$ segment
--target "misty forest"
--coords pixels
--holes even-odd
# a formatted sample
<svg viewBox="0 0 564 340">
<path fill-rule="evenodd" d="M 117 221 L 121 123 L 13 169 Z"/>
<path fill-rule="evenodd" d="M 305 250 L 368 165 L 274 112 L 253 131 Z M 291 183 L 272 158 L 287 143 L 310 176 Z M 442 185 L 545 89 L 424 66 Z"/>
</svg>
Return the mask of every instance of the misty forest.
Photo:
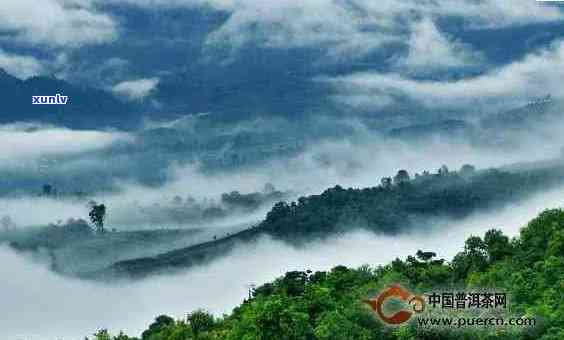
<svg viewBox="0 0 564 340">
<path fill-rule="evenodd" d="M 481 339 L 564 340 L 564 11 L 558 2 L 478 0 L 342 0 L 236 0 L 1 0 L 0 15 L 0 340 L 367 340 Z"/>
</svg>

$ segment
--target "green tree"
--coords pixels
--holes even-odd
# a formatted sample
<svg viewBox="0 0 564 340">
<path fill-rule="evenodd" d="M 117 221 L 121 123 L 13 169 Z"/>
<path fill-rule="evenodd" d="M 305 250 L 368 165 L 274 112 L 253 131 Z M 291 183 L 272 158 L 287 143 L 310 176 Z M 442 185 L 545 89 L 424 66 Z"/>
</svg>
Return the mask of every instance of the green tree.
<svg viewBox="0 0 564 340">
<path fill-rule="evenodd" d="M 509 238 L 506 236 L 499 230 L 492 229 L 492 230 L 487 231 L 484 237 L 484 242 L 486 246 L 489 260 L 491 262 L 496 262 L 504 258 L 512 253 L 512 247 L 510 243 Z"/>
<path fill-rule="evenodd" d="M 309 316 L 303 305 L 290 298 L 279 295 L 273 295 L 266 299 L 260 298 L 245 306 L 241 311 L 240 318 L 235 322 L 234 327 L 228 338 L 230 340 L 269 340 L 273 339 L 290 340 L 307 340 L 312 332 L 309 322 Z"/>
<path fill-rule="evenodd" d="M 472 236 L 466 240 L 464 251 L 456 255 L 453 259 L 452 264 L 456 280 L 461 280 L 467 278 L 470 272 L 475 271 L 484 271 L 488 264 L 488 259 L 487 246 L 481 238 L 476 236 Z"/>
<path fill-rule="evenodd" d="M 156 318 L 154 322 L 150 325 L 148 329 L 142 333 L 142 339 L 145 340 L 153 340 L 153 337 L 165 329 L 170 326 L 173 326 L 175 323 L 174 319 L 170 317 L 165 315 L 161 315 Z"/>
<path fill-rule="evenodd" d="M 315 330 L 315 335 L 318 340 L 363 340 L 376 339 L 376 334 L 374 334 L 349 318 L 341 311 L 335 310 L 327 313 L 320 319 Z"/>
<path fill-rule="evenodd" d="M 106 206 L 103 204 L 97 204 L 94 202 L 91 206 L 91 211 L 90 209 L 89 215 L 91 222 L 95 225 L 97 232 L 102 233 L 104 232 L 104 223 L 106 216 Z"/>
<path fill-rule="evenodd" d="M 390 177 L 385 177 L 381 179 L 381 186 L 382 188 L 387 189 L 391 188 L 392 184 L 392 178 Z"/>
<path fill-rule="evenodd" d="M 210 314 L 202 310 L 198 310 L 189 314 L 187 319 L 195 339 L 199 339 L 200 334 L 210 331 L 214 326 L 215 323 L 213 315 Z"/>
<path fill-rule="evenodd" d="M 418 250 L 416 254 L 416 257 L 420 260 L 424 262 L 428 262 L 431 260 L 435 257 L 436 257 L 436 253 L 434 252 L 423 252 L 422 250 Z"/>
<path fill-rule="evenodd" d="M 462 166 L 459 172 L 459 174 L 463 177 L 467 178 L 473 176 L 476 172 L 476 168 L 472 165 L 466 164 Z"/>
<path fill-rule="evenodd" d="M 44 184 L 42 188 L 42 192 L 43 196 L 51 196 L 53 194 L 54 190 L 53 191 L 53 186 L 49 184 Z"/>
<path fill-rule="evenodd" d="M 112 340 L 112 338 L 107 329 L 103 329 L 101 330 L 100 330 L 94 334 L 94 340 Z"/>
<path fill-rule="evenodd" d="M 410 181 L 410 177 L 409 173 L 405 170 L 399 170 L 393 180 L 394 184 L 399 185 Z"/>
</svg>

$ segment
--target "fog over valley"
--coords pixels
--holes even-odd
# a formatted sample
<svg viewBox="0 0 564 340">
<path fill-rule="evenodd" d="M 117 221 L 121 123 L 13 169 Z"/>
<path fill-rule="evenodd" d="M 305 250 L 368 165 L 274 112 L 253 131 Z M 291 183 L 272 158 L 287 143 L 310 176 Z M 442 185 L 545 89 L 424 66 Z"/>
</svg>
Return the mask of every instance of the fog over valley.
<svg viewBox="0 0 564 340">
<path fill-rule="evenodd" d="M 547 340 L 564 339 L 564 299 L 559 289 L 564 281 L 564 90 L 564 7 L 556 3 L 531 0 L 337 0 L 0 0 L 0 340 L 273 340 L 414 340 L 418 339 Z M 388 328 L 391 319 L 378 314 L 378 294 L 391 284 L 403 286 L 412 295 L 423 296 L 428 289 L 498 289 L 508 294 L 508 310 L 443 312 L 428 304 L 424 313 L 406 313 L 409 304 L 383 307 L 402 308 L 400 328 Z M 417 318 L 455 316 L 469 327 L 422 327 Z M 490 316 L 538 324 L 473 328 L 466 319 L 493 320 Z"/>
<path fill-rule="evenodd" d="M 503 209 L 476 214 L 459 221 L 437 221 L 433 229 L 394 236 L 379 235 L 364 231 L 355 231 L 319 242 L 311 242 L 297 248 L 265 237 L 253 244 L 237 247 L 227 256 L 204 266 L 199 266 L 185 272 L 168 276 L 159 276 L 135 282 L 122 282 L 118 284 L 103 284 L 62 277 L 50 271 L 43 265 L 35 262 L 25 255 L 18 255 L 4 245 L 0 250 L 0 260 L 7 265 L 2 266 L 2 276 L 11 278 L 0 283 L 4 298 L 2 310 L 11 311 L 0 322 L 0 326 L 6 338 L 45 339 L 79 339 L 101 327 L 108 327 L 115 332 L 123 330 L 130 334 L 139 334 L 155 315 L 166 313 L 181 318 L 190 310 L 204 308 L 219 315 L 228 312 L 248 295 L 249 285 L 267 282 L 291 270 L 328 270 L 338 264 L 353 266 L 368 264 L 373 266 L 386 264 L 398 257 L 403 259 L 421 249 L 436 251 L 439 258 L 451 259 L 462 247 L 466 238 L 472 235 L 480 235 L 492 228 L 502 229 L 507 235 L 516 236 L 521 227 L 545 208 L 561 207 L 564 200 L 564 186 L 533 197 L 521 203 L 510 205 Z M 30 318 L 36 320 L 29 325 Z"/>
</svg>

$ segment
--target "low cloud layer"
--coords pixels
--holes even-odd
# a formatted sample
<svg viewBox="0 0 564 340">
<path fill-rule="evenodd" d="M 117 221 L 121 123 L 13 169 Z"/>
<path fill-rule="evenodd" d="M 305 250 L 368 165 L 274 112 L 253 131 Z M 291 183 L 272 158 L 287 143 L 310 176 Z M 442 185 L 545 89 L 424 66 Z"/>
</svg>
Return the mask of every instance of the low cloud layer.
<svg viewBox="0 0 564 340">
<path fill-rule="evenodd" d="M 127 99 L 135 101 L 149 97 L 162 79 L 146 77 L 170 74 L 184 65 L 171 66 L 172 55 L 185 55 L 171 46 L 182 40 L 200 43 L 195 49 L 213 57 L 234 57 L 248 46 L 284 51 L 300 48 L 319 52 L 325 62 L 345 71 L 314 79 L 333 88 L 337 102 L 372 113 L 393 106 L 398 98 L 406 97 L 431 109 L 478 110 L 497 112 L 500 107 L 512 107 L 551 93 L 556 99 L 564 99 L 564 42 L 558 40 L 502 65 L 487 65 L 486 53 L 467 43 L 439 24 L 454 18 L 456 29 L 468 34 L 490 29 L 503 29 L 564 21 L 562 9 L 532 1 L 404 0 L 301 0 L 42 0 L 0 0 L 0 41 L 10 44 L 0 50 L 0 67 L 21 78 L 54 71 L 64 76 L 82 72 L 83 85 L 93 85 L 86 67 L 101 75 L 96 83 Z M 377 186 L 383 176 L 393 176 L 400 168 L 411 172 L 435 171 L 444 164 L 455 170 L 467 162 L 481 169 L 517 162 L 543 160 L 561 155 L 563 127 L 560 123 L 520 136 L 510 149 L 461 140 L 437 138 L 412 143 L 375 136 L 373 131 L 360 126 L 354 136 L 312 144 L 298 154 L 231 171 L 207 173 L 196 160 L 187 164 L 182 158 L 188 149 L 170 151 L 178 144 L 165 133 L 138 144 L 134 134 L 109 131 L 81 131 L 38 124 L 0 125 L 0 170 L 11 175 L 5 183 L 28 184 L 39 192 L 44 181 L 73 179 L 60 191 L 92 190 L 91 198 L 108 206 L 107 227 L 121 230 L 165 227 L 147 221 L 146 215 L 139 214 L 139 205 L 151 206 L 170 201 L 176 196 L 218 200 L 222 193 L 238 190 L 242 193 L 261 191 L 266 182 L 299 195 L 317 194 L 334 185 L 359 188 Z M 229 311 L 246 297 L 248 285 L 265 283 L 290 270 L 327 270 L 336 265 L 383 264 L 421 249 L 435 252 L 448 259 L 461 250 L 466 237 L 497 227 L 514 236 L 523 225 L 543 209 L 563 204 L 564 189 L 557 188 L 501 210 L 478 214 L 460 221 L 436 221 L 432 230 L 393 237 L 356 232 L 299 248 L 265 238 L 252 245 L 241 245 L 227 257 L 181 274 L 116 285 L 105 285 L 69 279 L 50 272 L 47 267 L 0 245 L 0 276 L 11 280 L 0 280 L 0 324 L 0 338 L 39 340 L 78 340 L 103 327 L 138 335 L 157 314 L 168 313 L 180 318 L 191 309 L 204 308 L 218 314 Z M 121 50 L 111 43 L 125 39 L 123 25 L 130 19 L 112 5 L 137 6 L 158 23 L 161 10 L 187 9 L 224 15 L 224 19 L 207 25 L 206 37 L 176 36 L 165 42 L 162 60 L 135 60 L 134 52 Z M 39 226 L 70 218 L 87 218 L 88 208 L 83 201 L 9 192 L 0 198 L 0 218 L 8 214 L 18 227 Z M 272 131 L 289 129 L 288 125 L 258 122 L 216 133 L 222 149 L 229 150 L 234 139 L 259 129 L 265 134 L 265 149 L 273 148 Z M 261 220 L 269 207 L 265 206 L 251 213 L 238 215 L 205 227 L 232 227 Z M 459 78 L 419 77 L 421 73 L 475 67 L 486 73 Z M 188 120 L 182 119 L 158 125 L 166 129 L 185 124 L 186 128 L 169 132 L 180 136 L 206 134 Z M 164 180 L 157 185 L 141 185 L 134 171 L 157 172 Z M 401 46 L 377 65 L 359 62 L 385 50 L 388 45 Z M 160 43 L 161 36 L 154 40 L 131 40 L 125 49 Z M 93 46 L 115 53 L 108 59 L 92 62 L 100 53 Z M 214 58 L 210 64 L 186 58 L 191 67 L 216 67 Z M 117 190 L 97 192 L 97 180 Z M 160 31 L 176 33 L 175 22 Z M 87 55 L 76 52 L 85 47 L 92 48 Z M 111 148 L 118 143 L 128 143 L 126 148 Z M 217 140 L 210 137 L 201 144 L 211 144 Z M 304 69 L 319 67 L 304 63 Z M 211 86 L 222 91 L 222 83 Z"/>
<path fill-rule="evenodd" d="M 363 105 L 366 110 L 377 106 L 380 100 L 389 101 L 391 94 L 399 94 L 407 96 L 421 103 L 430 108 L 450 108 L 467 109 L 478 104 L 501 103 L 505 107 L 517 104 L 532 98 L 543 97 L 550 94 L 558 98 L 564 98 L 564 91 L 560 85 L 560 79 L 564 76 L 562 72 L 564 64 L 564 43 L 561 41 L 553 44 L 550 48 L 530 53 L 521 60 L 512 63 L 492 70 L 480 76 L 451 81 L 419 80 L 392 73 L 364 72 L 323 80 L 330 83 L 341 93 L 339 98 L 356 97 L 366 97 L 365 101 L 356 101 Z"/>
<path fill-rule="evenodd" d="M 118 141 L 132 141 L 131 136 L 125 133 L 81 130 L 73 130 L 57 127 L 38 124 L 16 123 L 17 124 L 0 125 L 0 168 L 19 166 L 24 164 L 29 161 L 38 161 L 43 157 L 71 155 L 103 149 Z"/>
<path fill-rule="evenodd" d="M 67 340 L 80 339 L 100 328 L 109 328 L 114 332 L 124 330 L 130 334 L 137 335 L 144 330 L 154 317 L 164 313 L 181 318 L 188 312 L 198 308 L 204 308 L 217 314 L 228 312 L 245 298 L 250 284 L 261 284 L 272 280 L 290 270 L 327 270 L 336 265 L 359 266 L 365 264 L 376 265 L 388 263 L 397 257 L 404 258 L 415 253 L 419 249 L 437 252 L 440 257 L 449 259 L 462 249 L 465 239 L 471 235 L 481 235 L 490 228 L 502 229 L 506 234 L 513 236 L 518 235 L 518 230 L 545 208 L 560 207 L 564 198 L 564 190 L 560 188 L 544 193 L 519 204 L 513 205 L 501 210 L 475 215 L 463 220 L 437 222 L 436 231 L 420 232 L 394 237 L 376 235 L 365 232 L 356 232 L 328 240 L 322 244 L 312 244 L 302 248 L 295 248 L 266 238 L 253 245 L 241 245 L 232 254 L 207 266 L 195 268 L 183 274 L 155 278 L 119 285 L 102 285 L 63 278 L 48 271 L 44 266 L 17 255 L 5 247 L 0 247 L 0 261 L 6 265 L 0 266 L 0 275 L 11 279 L 0 281 L 0 289 L 4 296 L 0 312 L 8 317 L 0 318 L 0 334 L 5 338 L 13 339 L 24 338 L 32 340 Z"/>
<path fill-rule="evenodd" d="M 455 171 L 465 164 L 472 164 L 481 169 L 521 162 L 540 161 L 560 157 L 564 140 L 561 135 L 562 124 L 553 123 L 535 133 L 532 128 L 527 133 L 507 134 L 503 137 L 510 147 L 497 146 L 495 140 L 481 145 L 461 138 L 432 138 L 416 143 L 377 136 L 360 126 L 354 134 L 346 138 L 315 143 L 293 156 L 276 158 L 245 167 L 209 173 L 197 163 L 161 162 L 156 167 L 165 179 L 159 186 L 141 185 L 134 175 L 111 177 L 122 169 L 138 169 L 148 162 L 154 162 L 154 151 L 133 159 L 114 151 L 105 154 L 105 150 L 118 140 L 130 143 L 125 152 L 136 150 L 135 138 L 127 134 L 104 132 L 75 131 L 56 128 L 27 129 L 20 126 L 5 126 L 0 129 L 0 139 L 5 147 L 0 163 L 4 169 L 16 169 L 23 174 L 32 172 L 37 176 L 46 176 L 58 187 L 69 192 L 93 190 L 87 184 L 100 178 L 111 184 L 113 191 L 92 193 L 88 198 L 108 204 L 109 213 L 108 223 L 120 229 L 144 229 L 147 225 L 142 221 L 148 216 L 139 214 L 139 208 L 172 202 L 175 195 L 184 199 L 189 196 L 197 200 L 220 203 L 222 194 L 237 191 L 244 193 L 261 192 L 267 182 L 279 190 L 293 192 L 292 200 L 301 195 L 319 194 L 326 189 L 337 185 L 359 188 L 378 186 L 382 177 L 393 176 L 399 169 L 406 169 L 412 174 L 425 171 L 436 172 L 443 164 Z M 87 218 L 85 203 L 68 200 L 53 200 L 49 198 L 6 197 L 1 199 L 2 214 L 8 214 L 19 226 L 42 225 L 70 218 Z M 249 223 L 263 219 L 268 206 L 248 216 L 240 216 L 237 223 Z M 31 206 L 36 207 L 33 216 L 27 213 Z M 62 159 L 56 155 L 74 155 Z M 151 149 L 152 145 L 144 145 L 143 149 Z M 72 176 L 72 181 L 63 181 Z M 39 183 L 36 190 L 40 191 Z"/>
</svg>

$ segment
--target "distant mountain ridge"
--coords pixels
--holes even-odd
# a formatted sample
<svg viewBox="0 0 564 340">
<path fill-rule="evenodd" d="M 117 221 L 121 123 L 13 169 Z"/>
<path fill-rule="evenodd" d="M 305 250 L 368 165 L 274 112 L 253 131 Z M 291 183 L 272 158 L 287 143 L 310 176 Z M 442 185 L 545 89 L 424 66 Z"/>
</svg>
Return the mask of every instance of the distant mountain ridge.
<svg viewBox="0 0 564 340">
<path fill-rule="evenodd" d="M 149 257 L 119 261 L 100 271 L 79 274 L 82 278 L 108 280 L 124 278 L 136 278 L 176 271 L 207 263 L 227 255 L 238 246 L 251 243 L 265 236 L 285 241 L 297 245 L 304 244 L 311 240 L 337 235 L 355 229 L 362 229 L 389 234 L 396 234 L 409 230 L 414 220 L 418 220 L 418 226 L 428 218 L 435 219 L 440 217 L 463 218 L 484 209 L 489 209 L 520 200 L 530 194 L 564 182 L 564 164 L 561 158 L 554 163 L 538 169 L 513 172 L 506 172 L 493 169 L 475 172 L 471 167 L 456 172 L 440 171 L 436 174 L 417 175 L 411 180 L 398 180 L 399 173 L 393 181 L 397 183 L 362 189 L 345 189 L 339 186 L 328 189 L 320 195 L 302 197 L 293 203 L 281 202 L 275 204 L 264 220 L 254 227 L 226 237 Z"/>
<path fill-rule="evenodd" d="M 108 92 L 94 88 L 77 86 L 53 77 L 38 76 L 23 80 L 16 78 L 0 68 L 0 99 L 2 103 L 0 107 L 0 124 L 27 121 L 53 124 L 75 129 L 96 129 L 112 127 L 126 129 L 133 128 L 140 124 L 141 120 L 140 108 L 136 105 L 121 101 Z M 32 96 L 52 96 L 58 94 L 68 96 L 68 103 L 64 105 L 32 105 Z"/>
<path fill-rule="evenodd" d="M 457 137 L 461 137 L 478 142 L 496 139 L 491 137 L 503 133 L 506 140 L 509 136 L 506 134 L 513 131 L 528 131 L 560 121 L 563 117 L 562 111 L 559 109 L 563 107 L 563 101 L 553 99 L 550 95 L 543 98 L 531 101 L 524 105 L 497 113 L 488 115 L 474 122 L 463 119 L 449 119 L 435 120 L 429 123 L 423 123 L 407 125 L 402 127 L 390 129 L 387 133 L 388 136 L 396 139 L 409 140 L 423 139 L 431 137 L 444 137 L 448 138 Z"/>
</svg>

